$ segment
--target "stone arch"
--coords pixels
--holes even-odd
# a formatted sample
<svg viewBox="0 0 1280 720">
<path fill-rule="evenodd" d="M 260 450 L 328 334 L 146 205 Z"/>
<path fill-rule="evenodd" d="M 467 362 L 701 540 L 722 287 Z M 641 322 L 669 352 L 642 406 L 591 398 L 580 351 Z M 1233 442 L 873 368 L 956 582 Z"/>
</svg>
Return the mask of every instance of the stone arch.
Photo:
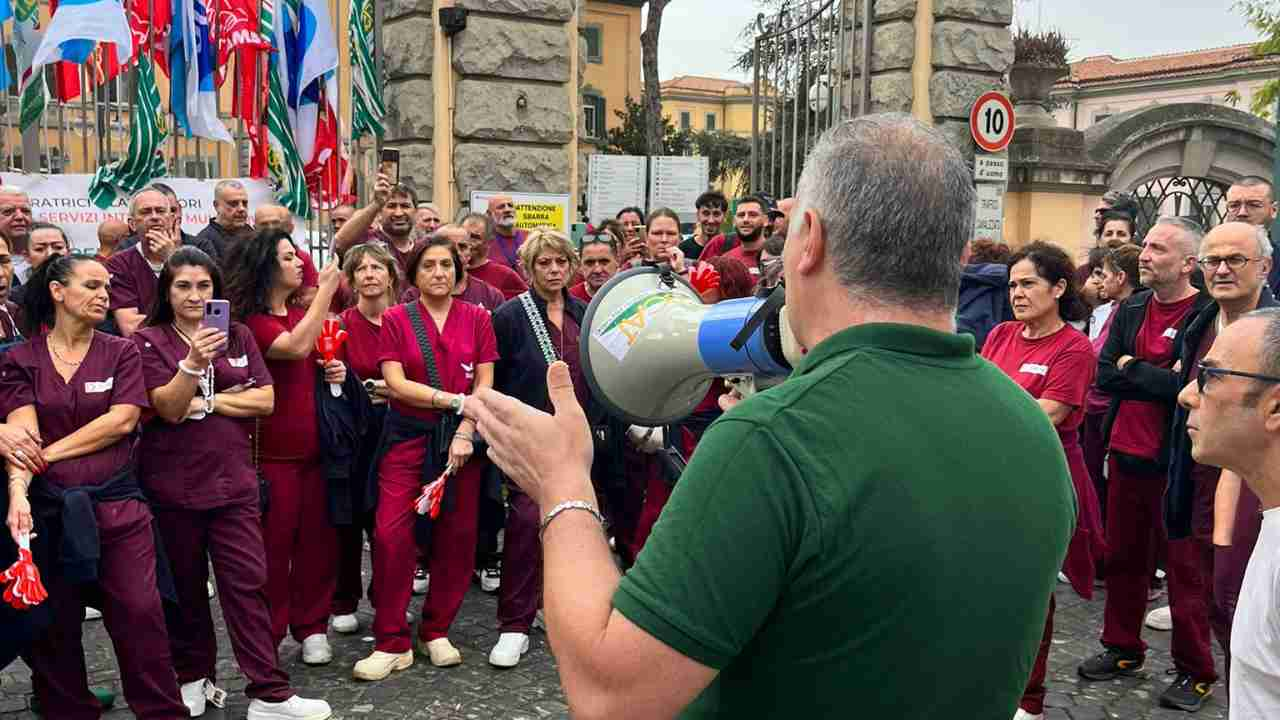
<svg viewBox="0 0 1280 720">
<path fill-rule="evenodd" d="M 1085 131 L 1085 142 L 1090 158 L 1112 168 L 1109 185 L 1113 188 L 1130 190 L 1157 178 L 1172 177 L 1203 178 L 1227 185 L 1246 175 L 1271 176 L 1276 126 L 1256 116 L 1228 107 L 1202 103 L 1181 103 L 1143 108 L 1109 118 Z"/>
</svg>

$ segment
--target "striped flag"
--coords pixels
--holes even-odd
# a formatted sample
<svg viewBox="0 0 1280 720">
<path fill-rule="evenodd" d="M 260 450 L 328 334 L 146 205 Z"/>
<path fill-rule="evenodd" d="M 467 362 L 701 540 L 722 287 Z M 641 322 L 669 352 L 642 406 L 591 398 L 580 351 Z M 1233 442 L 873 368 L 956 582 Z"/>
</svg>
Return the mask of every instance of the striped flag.
<svg viewBox="0 0 1280 720">
<path fill-rule="evenodd" d="M 276 199 L 296 216 L 305 218 L 310 216 L 310 205 L 302 161 L 295 143 L 282 81 L 280 39 L 273 31 L 275 19 L 274 9 L 271 0 L 263 0 L 260 12 L 260 26 L 262 34 L 273 39 L 277 52 L 270 53 L 268 68 L 268 98 L 266 112 L 266 127 L 268 144 L 266 162 L 276 188 Z"/>
<path fill-rule="evenodd" d="M 385 131 L 383 121 L 386 111 L 382 95 L 382 85 L 377 75 L 373 58 L 374 13 L 373 0 L 350 0 L 349 29 L 350 61 L 352 76 L 352 140 L 357 139 L 367 134 L 381 137 Z"/>
<path fill-rule="evenodd" d="M 39 22 L 39 10 L 37 0 L 18 0 L 14 10 L 13 39 L 20 92 L 19 127 L 24 131 L 42 116 L 46 108 L 47 93 L 43 75 L 39 68 L 33 68 L 33 60 L 41 41 L 41 32 Z"/>
<path fill-rule="evenodd" d="M 99 168 L 89 186 L 89 197 L 98 208 L 106 209 L 122 194 L 127 196 L 141 189 L 154 179 L 165 175 L 167 171 L 162 145 L 167 136 L 163 110 L 153 68 L 147 56 L 143 54 L 139 56 L 130 141 L 124 158 Z"/>
<path fill-rule="evenodd" d="M 120 0 L 60 0 L 56 5 L 49 24 L 31 63 L 34 72 L 50 63 L 61 61 L 84 65 L 93 55 L 96 43 L 114 43 L 114 60 L 119 65 L 127 64 L 133 54 L 132 34 L 126 14 Z M 26 1 L 20 0 L 20 7 Z"/>
<path fill-rule="evenodd" d="M 0 91 L 7 91 L 13 83 L 13 77 L 8 73 L 7 62 L 0 63 Z M 7 21 L 13 17 L 13 9 L 10 0 L 0 0 L 0 25 Z"/>
<path fill-rule="evenodd" d="M 208 10 L 204 0 L 174 0 L 170 59 L 171 98 L 183 98 L 185 102 L 171 102 L 176 124 L 188 137 L 197 136 L 231 143 L 233 139 L 219 116 L 217 107 L 216 68 L 216 49 L 211 41 Z"/>
</svg>

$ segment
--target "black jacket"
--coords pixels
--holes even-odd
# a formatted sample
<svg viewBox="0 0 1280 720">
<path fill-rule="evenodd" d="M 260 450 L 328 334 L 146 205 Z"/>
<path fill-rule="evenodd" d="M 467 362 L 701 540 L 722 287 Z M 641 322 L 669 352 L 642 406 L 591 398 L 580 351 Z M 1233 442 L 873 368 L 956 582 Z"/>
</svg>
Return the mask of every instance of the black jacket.
<svg viewBox="0 0 1280 720">
<path fill-rule="evenodd" d="M 235 242 L 235 237 L 213 220 L 210 220 L 209 224 L 196 236 L 200 248 L 210 254 L 219 265 L 223 263 L 228 249 Z"/>
<path fill-rule="evenodd" d="M 181 234 L 181 245 L 187 247 L 194 247 L 201 250 L 212 257 L 216 261 L 219 259 L 213 246 L 209 241 L 201 236 L 194 236 L 183 231 Z M 136 234 L 130 234 L 120 245 L 115 252 L 118 253 L 137 245 L 141 237 Z"/>
<path fill-rule="evenodd" d="M 1173 371 L 1157 367 L 1141 359 L 1134 359 L 1121 371 L 1116 365 L 1116 360 L 1123 355 L 1133 356 L 1136 338 L 1145 317 L 1148 304 L 1153 296 L 1153 291 L 1145 290 L 1135 293 L 1114 310 L 1115 316 L 1106 342 L 1099 357 L 1096 383 L 1099 390 L 1110 395 L 1110 404 L 1103 428 L 1104 441 L 1108 446 L 1112 427 L 1121 401 L 1132 400 L 1163 404 L 1171 412 L 1175 406 L 1177 395 L 1181 388 L 1178 375 Z M 1188 323 L 1214 300 L 1206 293 L 1201 292 L 1196 298 L 1193 308 L 1184 319 L 1174 340 L 1175 354 L 1179 347 Z M 1158 461 L 1161 466 L 1167 465 L 1169 445 L 1168 428 L 1165 429 Z"/>
<path fill-rule="evenodd" d="M 547 363 L 518 296 L 501 305 L 492 315 L 492 322 L 497 343 L 499 358 L 495 366 L 494 388 L 540 410 L 550 412 L 551 408 L 546 383 Z M 564 311 L 581 328 L 587 305 L 562 290 L 565 301 Z M 546 302 L 535 292 L 529 291 L 547 327 L 551 326 L 546 310 Z"/>
<path fill-rule="evenodd" d="M 367 485 L 369 474 L 356 471 L 365 429 L 372 421 L 373 409 L 367 393 L 355 373 L 349 369 L 342 385 L 342 395 L 336 398 L 331 394 L 322 369 L 317 369 L 315 390 L 321 459 L 328 487 L 329 518 L 332 525 L 350 525 L 365 508 L 355 506 L 355 498 L 369 498 L 371 494 Z"/>
<path fill-rule="evenodd" d="M 1191 444 L 1186 429 L 1188 412 L 1178 405 L 1174 411 L 1170 432 L 1168 485 L 1165 495 L 1164 513 L 1169 540 L 1182 539 L 1190 536 L 1195 489 L 1192 471 L 1196 464 L 1191 455 Z M 1178 346 L 1175 351 L 1181 362 L 1181 370 L 1178 377 L 1179 388 L 1185 387 L 1195 373 L 1195 357 L 1206 332 L 1218 321 L 1219 309 L 1217 303 L 1211 303 L 1187 321 Z M 1280 306 L 1268 287 L 1263 287 L 1257 308 L 1263 308 Z"/>
</svg>

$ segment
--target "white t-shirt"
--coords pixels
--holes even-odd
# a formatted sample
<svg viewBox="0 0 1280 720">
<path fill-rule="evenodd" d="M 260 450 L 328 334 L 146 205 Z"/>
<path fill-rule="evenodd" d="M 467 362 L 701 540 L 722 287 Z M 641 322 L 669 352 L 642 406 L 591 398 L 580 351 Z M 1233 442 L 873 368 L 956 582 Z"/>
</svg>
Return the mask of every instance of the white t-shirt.
<svg viewBox="0 0 1280 720">
<path fill-rule="evenodd" d="M 1088 336 L 1091 342 L 1096 340 L 1112 311 L 1115 309 L 1116 303 L 1113 301 L 1102 304 L 1092 311 L 1088 326 Z"/>
<path fill-rule="evenodd" d="M 1247 567 L 1232 626 L 1231 647 L 1232 656 L 1229 712 L 1231 720 L 1274 720 L 1280 717 L 1280 507 L 1264 511 L 1260 534 Z"/>
</svg>

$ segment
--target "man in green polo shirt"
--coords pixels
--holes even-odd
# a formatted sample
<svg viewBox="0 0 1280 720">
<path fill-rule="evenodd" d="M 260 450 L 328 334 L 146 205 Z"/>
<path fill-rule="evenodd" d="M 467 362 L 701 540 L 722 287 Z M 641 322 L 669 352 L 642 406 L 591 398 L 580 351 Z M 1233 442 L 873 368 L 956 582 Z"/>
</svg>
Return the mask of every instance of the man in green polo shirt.
<svg viewBox="0 0 1280 720">
<path fill-rule="evenodd" d="M 556 415 L 540 413 L 496 393 L 483 391 L 465 405 L 490 443 L 489 456 L 537 501 L 544 515 L 544 598 L 550 638 L 573 715 L 584 718 L 952 718 L 1006 720 L 1014 714 L 1042 634 L 1048 599 L 1074 526 L 1074 500 L 1060 442 L 1042 410 L 1000 371 L 975 356 L 971 338 L 953 334 L 963 248 L 971 234 L 974 193 L 966 162 L 941 134 L 904 115 L 870 115 L 844 123 L 825 134 L 808 158 L 793 207 L 783 263 L 791 328 L 808 353 L 787 381 L 739 404 L 708 429 L 631 572 L 619 576 L 598 523 L 590 479 L 591 439 L 564 363 L 553 364 L 547 378 Z"/>
</svg>

